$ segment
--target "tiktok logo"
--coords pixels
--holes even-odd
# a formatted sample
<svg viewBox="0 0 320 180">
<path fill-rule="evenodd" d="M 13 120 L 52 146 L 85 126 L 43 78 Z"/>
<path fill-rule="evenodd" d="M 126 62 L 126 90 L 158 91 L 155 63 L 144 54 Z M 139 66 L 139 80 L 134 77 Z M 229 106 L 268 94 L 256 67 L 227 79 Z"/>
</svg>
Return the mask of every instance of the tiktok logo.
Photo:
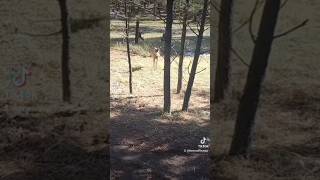
<svg viewBox="0 0 320 180">
<path fill-rule="evenodd" d="M 207 137 L 203 137 L 200 141 L 201 144 L 206 144 L 206 142 L 210 142 L 210 139 Z"/>
</svg>

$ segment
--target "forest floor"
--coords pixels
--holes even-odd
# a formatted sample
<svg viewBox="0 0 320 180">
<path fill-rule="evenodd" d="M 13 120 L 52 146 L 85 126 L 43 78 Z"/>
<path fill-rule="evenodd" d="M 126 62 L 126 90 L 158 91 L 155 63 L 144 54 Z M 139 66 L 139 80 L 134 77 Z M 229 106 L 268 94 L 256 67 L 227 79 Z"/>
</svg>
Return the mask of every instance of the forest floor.
<svg viewBox="0 0 320 180">
<path fill-rule="evenodd" d="M 137 48 L 151 48 L 155 45 L 160 44 L 161 31 L 159 26 L 152 26 L 153 22 L 142 22 L 142 27 L 148 27 L 150 31 L 145 31 L 145 41 L 141 43 L 140 47 L 133 47 L 132 59 L 133 69 L 133 94 L 129 95 L 128 78 L 128 65 L 126 52 L 123 48 L 121 43 L 115 43 L 111 50 L 111 135 L 110 139 L 111 153 L 111 171 L 112 179 L 209 179 L 208 173 L 209 159 L 208 153 L 190 153 L 184 152 L 184 150 L 197 150 L 203 137 L 209 137 L 209 60 L 208 56 L 202 56 L 199 66 L 199 70 L 204 69 L 204 71 L 198 74 L 196 78 L 188 112 L 181 112 L 185 86 L 188 75 L 186 68 L 184 71 L 185 80 L 183 82 L 183 90 L 180 94 L 176 94 L 177 68 L 177 60 L 172 63 L 172 81 L 171 85 L 172 93 L 172 115 L 166 115 L 162 113 L 163 101 L 163 58 L 159 58 L 158 68 L 153 71 L 152 64 L 152 59 L 148 55 L 148 51 L 133 51 Z M 189 63 L 192 57 L 186 57 L 185 64 L 185 68 Z M 192 45 L 188 48 L 192 49 Z M 180 28 L 176 26 L 173 28 Z"/>
<path fill-rule="evenodd" d="M 22 114 L 8 113 L 4 111 L 0 111 L 0 157 L 2 157 L 0 161 L 0 180 L 39 180 L 48 179 L 65 180 L 63 179 L 74 180 L 103 179 L 109 176 L 109 167 L 108 152 L 106 128 L 106 114 L 103 110 L 91 111 L 65 104 L 49 107 L 46 111 L 40 105 L 27 114 Z M 5 110 L 7 105 L 2 105 L 1 110 Z"/>
</svg>

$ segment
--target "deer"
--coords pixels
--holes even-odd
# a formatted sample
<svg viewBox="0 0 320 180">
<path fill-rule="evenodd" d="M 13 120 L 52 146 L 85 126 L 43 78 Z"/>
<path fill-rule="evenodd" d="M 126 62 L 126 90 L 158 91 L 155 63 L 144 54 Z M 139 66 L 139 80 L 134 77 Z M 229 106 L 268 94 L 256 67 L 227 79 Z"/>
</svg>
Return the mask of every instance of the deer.
<svg viewBox="0 0 320 180">
<path fill-rule="evenodd" d="M 153 69 L 156 70 L 157 68 L 157 63 L 160 56 L 160 52 L 159 48 L 155 47 L 152 49 L 151 50 L 151 56 L 153 60 Z"/>
</svg>

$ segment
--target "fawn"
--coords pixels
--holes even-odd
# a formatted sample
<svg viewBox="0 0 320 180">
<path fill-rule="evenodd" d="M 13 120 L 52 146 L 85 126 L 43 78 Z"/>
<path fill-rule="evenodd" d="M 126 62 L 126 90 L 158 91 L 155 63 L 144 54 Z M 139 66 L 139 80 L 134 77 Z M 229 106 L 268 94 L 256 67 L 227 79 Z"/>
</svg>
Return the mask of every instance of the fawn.
<svg viewBox="0 0 320 180">
<path fill-rule="evenodd" d="M 159 48 L 155 47 L 151 50 L 151 56 L 153 60 L 153 66 L 154 70 L 157 69 L 157 63 L 160 56 L 160 52 Z"/>
</svg>

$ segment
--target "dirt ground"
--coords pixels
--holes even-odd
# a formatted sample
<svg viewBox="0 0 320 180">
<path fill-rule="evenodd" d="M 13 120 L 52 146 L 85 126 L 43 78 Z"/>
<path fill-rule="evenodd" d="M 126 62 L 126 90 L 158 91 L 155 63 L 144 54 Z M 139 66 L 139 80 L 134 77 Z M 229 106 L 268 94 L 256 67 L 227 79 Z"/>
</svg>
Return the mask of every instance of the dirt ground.
<svg viewBox="0 0 320 180">
<path fill-rule="evenodd" d="M 59 106 L 65 110 L 48 113 L 41 111 L 35 111 L 31 112 L 27 115 L 16 115 L 8 114 L 2 110 L 0 114 L 0 157 L 2 157 L 0 161 L 0 180 L 42 180 L 46 179 L 65 180 L 74 180 L 103 179 L 109 176 L 109 155 L 107 143 L 106 122 L 107 120 L 105 112 L 100 110 L 94 111 L 89 111 L 66 105 Z"/>
<path fill-rule="evenodd" d="M 209 86 L 208 81 L 196 81 L 195 88 L 192 94 L 190 108 L 189 112 L 181 112 L 183 97 L 184 93 L 179 94 L 175 94 L 175 80 L 172 84 L 172 115 L 162 115 L 163 95 L 162 86 L 163 72 L 162 65 L 164 60 L 160 59 L 158 69 L 154 71 L 152 68 L 152 61 L 151 57 L 143 57 L 136 55 L 132 55 L 134 67 L 138 66 L 143 69 L 133 72 L 133 95 L 129 95 L 128 88 L 127 58 L 125 52 L 112 49 L 111 54 L 112 59 L 111 64 L 111 136 L 110 140 L 111 146 L 111 171 L 112 179 L 209 179 L 208 172 L 209 158 L 208 153 L 185 153 L 184 149 L 198 149 L 198 145 L 202 137 L 209 137 Z M 203 74 L 204 77 L 208 74 L 209 70 Z M 175 73 L 174 69 L 171 73 Z"/>
</svg>

